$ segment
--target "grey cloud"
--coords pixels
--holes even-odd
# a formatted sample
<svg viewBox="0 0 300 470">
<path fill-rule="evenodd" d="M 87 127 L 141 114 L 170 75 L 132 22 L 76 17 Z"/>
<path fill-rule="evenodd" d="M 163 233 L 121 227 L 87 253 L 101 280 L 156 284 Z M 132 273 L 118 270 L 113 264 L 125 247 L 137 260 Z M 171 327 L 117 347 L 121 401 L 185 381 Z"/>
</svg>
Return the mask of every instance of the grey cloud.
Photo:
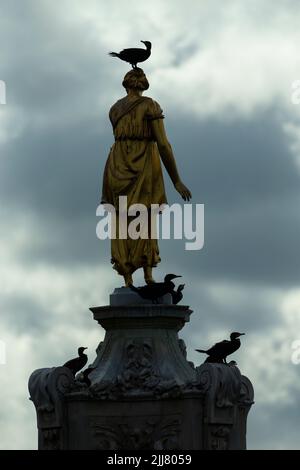
<svg viewBox="0 0 300 470">
<path fill-rule="evenodd" d="M 299 395 L 299 389 L 298 391 L 297 400 L 285 404 L 275 405 L 270 405 L 266 403 L 261 404 L 257 403 L 254 405 L 256 409 L 254 414 L 248 416 L 248 439 L 248 449 L 269 450 L 299 450 L 299 423 L 300 419 L 298 399 Z M 280 373 L 278 379 L 278 386 L 280 386 Z"/>
<path fill-rule="evenodd" d="M 9 328 L 12 333 L 14 330 L 16 334 L 34 335 L 37 333 L 43 333 L 48 328 L 52 326 L 52 319 L 49 315 L 49 313 L 40 303 L 36 301 L 30 296 L 21 295 L 14 291 L 13 295 L 2 295 L 0 307 L 1 309 L 1 320 L 2 324 Z"/>
</svg>

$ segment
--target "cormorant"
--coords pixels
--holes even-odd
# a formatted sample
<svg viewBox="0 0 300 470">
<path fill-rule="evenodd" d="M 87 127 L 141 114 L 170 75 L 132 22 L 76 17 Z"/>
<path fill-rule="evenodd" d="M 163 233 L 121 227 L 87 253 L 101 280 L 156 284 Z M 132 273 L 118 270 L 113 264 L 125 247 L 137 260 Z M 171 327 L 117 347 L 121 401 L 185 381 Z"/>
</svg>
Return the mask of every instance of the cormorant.
<svg viewBox="0 0 300 470">
<path fill-rule="evenodd" d="M 175 291 L 171 292 L 172 296 L 172 300 L 173 304 L 178 304 L 183 298 L 183 292 L 182 292 L 185 286 L 185 284 L 182 284 L 178 286 L 177 291 L 173 290 Z"/>
<path fill-rule="evenodd" d="M 74 376 L 86 365 L 88 358 L 86 354 L 85 355 L 84 350 L 88 348 L 85 347 L 79 347 L 78 350 L 78 357 L 68 361 L 63 366 L 69 368 L 72 372 Z"/>
<path fill-rule="evenodd" d="M 110 52 L 109 55 L 113 57 L 117 57 L 124 61 L 125 61 L 131 64 L 132 68 L 137 68 L 137 63 L 142 62 L 143 62 L 149 58 L 151 54 L 151 42 L 147 41 L 140 41 L 145 44 L 146 48 L 147 49 L 138 48 L 134 48 L 124 49 L 119 53 L 114 52 Z"/>
<path fill-rule="evenodd" d="M 175 285 L 172 280 L 181 276 L 176 275 L 172 274 L 167 274 L 164 279 L 164 282 L 158 283 L 151 283 L 144 286 L 138 288 L 132 285 L 129 286 L 133 291 L 138 293 L 142 298 L 152 300 L 153 303 L 158 303 L 158 299 L 162 297 L 168 293 L 174 293 Z"/>
<path fill-rule="evenodd" d="M 80 374 L 75 378 L 81 382 L 85 383 L 88 387 L 91 385 L 91 382 L 89 378 L 90 373 L 94 370 L 95 370 L 95 367 L 88 367 L 81 372 L 80 373 Z"/>
<path fill-rule="evenodd" d="M 246 333 L 233 332 L 230 336 L 230 341 L 227 340 L 217 343 L 208 350 L 204 350 L 196 349 L 197 352 L 204 353 L 208 355 L 208 357 L 205 362 L 216 363 L 223 363 L 227 364 L 226 360 L 227 356 L 231 354 L 240 348 L 241 343 L 239 337 Z"/>
</svg>

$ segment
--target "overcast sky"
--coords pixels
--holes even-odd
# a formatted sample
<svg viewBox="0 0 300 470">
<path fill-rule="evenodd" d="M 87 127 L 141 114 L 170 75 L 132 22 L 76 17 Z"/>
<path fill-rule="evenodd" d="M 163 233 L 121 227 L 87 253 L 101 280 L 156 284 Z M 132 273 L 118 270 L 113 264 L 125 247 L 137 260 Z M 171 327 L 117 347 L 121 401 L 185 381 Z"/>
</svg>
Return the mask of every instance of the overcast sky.
<svg viewBox="0 0 300 470">
<path fill-rule="evenodd" d="M 242 346 L 235 356 L 241 371 L 251 379 L 255 389 L 255 402 L 248 419 L 248 449 L 300 449 L 300 367 L 291 362 L 292 342 L 300 338 L 300 106 L 291 103 L 291 84 L 300 77 L 300 5 L 297 0 L 183 1 L 88 0 L 0 0 L 0 79 L 7 83 L 7 105 L 0 105 L 0 337 L 7 347 L 7 365 L 1 365 L 0 449 L 35 449 L 37 445 L 35 409 L 28 399 L 27 380 L 35 368 L 60 365 L 73 356 L 79 345 L 89 346 L 90 363 L 103 332 L 92 319 L 89 307 L 106 304 L 113 289 L 121 285 L 121 280 L 111 268 L 109 243 L 96 239 L 96 209 L 100 199 L 103 168 L 113 139 L 108 116 L 109 107 L 123 95 L 122 78 L 129 68 L 127 64 L 107 56 L 108 51 L 138 46 L 141 39 L 153 41 L 152 58 L 143 65 L 151 86 L 146 94 L 159 102 L 166 117 L 165 123 L 183 181 L 191 188 L 194 203 L 205 203 L 205 247 L 199 252 L 185 251 L 183 241 L 160 243 L 162 262 L 155 272 L 157 280 L 167 272 L 182 274 L 186 283 L 185 301 L 195 311 L 182 335 L 187 344 L 188 358 L 198 365 L 202 358 L 194 352 L 195 347 L 207 347 L 236 330 L 246 331 Z M 169 203 L 181 201 L 168 181 L 167 186 Z"/>
</svg>

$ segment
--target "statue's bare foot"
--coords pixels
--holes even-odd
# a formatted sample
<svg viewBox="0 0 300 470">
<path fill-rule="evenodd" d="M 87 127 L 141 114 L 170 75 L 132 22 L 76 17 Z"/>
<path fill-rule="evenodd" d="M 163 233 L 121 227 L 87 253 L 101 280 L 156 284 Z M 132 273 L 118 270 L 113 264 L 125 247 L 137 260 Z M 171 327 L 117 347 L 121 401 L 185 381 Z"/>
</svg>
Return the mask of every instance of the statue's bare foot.
<svg viewBox="0 0 300 470">
<path fill-rule="evenodd" d="M 144 277 L 146 284 L 151 284 L 155 283 L 155 281 L 152 276 L 152 267 L 144 267 Z"/>
<path fill-rule="evenodd" d="M 133 284 L 133 282 L 132 275 L 130 274 L 125 274 L 124 276 L 125 286 L 128 287 Z"/>
</svg>

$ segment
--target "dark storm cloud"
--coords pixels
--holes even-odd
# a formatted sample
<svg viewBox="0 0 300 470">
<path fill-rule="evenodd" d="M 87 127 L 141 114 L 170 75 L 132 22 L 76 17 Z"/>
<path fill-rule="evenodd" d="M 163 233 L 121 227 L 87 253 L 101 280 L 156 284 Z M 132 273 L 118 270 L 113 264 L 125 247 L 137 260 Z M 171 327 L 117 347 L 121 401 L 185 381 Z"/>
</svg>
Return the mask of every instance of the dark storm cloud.
<svg viewBox="0 0 300 470">
<path fill-rule="evenodd" d="M 108 149 L 108 145 L 95 130 L 90 128 L 95 122 L 84 122 L 86 123 L 74 126 L 70 129 L 54 130 L 50 128 L 46 131 L 30 132 L 11 144 L 6 146 L 5 159 L 2 164 L 3 170 L 1 177 L 1 197 L 11 200 L 12 204 L 16 201 L 19 208 L 23 210 L 31 210 L 43 219 L 55 218 L 61 222 L 65 220 L 80 218 L 94 210 L 100 198 L 100 184 L 102 180 L 102 172 Z M 103 150 L 100 148 L 103 143 Z"/>
<path fill-rule="evenodd" d="M 242 283 L 239 287 L 237 284 L 221 286 L 213 289 L 214 284 L 211 285 L 207 284 L 201 285 L 201 280 L 192 281 L 190 274 L 188 279 L 183 278 L 187 285 L 184 300 L 190 304 L 194 312 L 191 317 L 191 321 L 186 330 L 186 334 L 194 344 L 194 339 L 199 341 L 199 333 L 204 338 L 208 331 L 212 331 L 217 328 L 223 330 L 226 336 L 232 331 L 243 331 L 249 334 L 256 334 L 258 323 L 260 326 L 260 331 L 261 335 L 272 323 L 272 327 L 278 326 L 282 321 L 282 317 L 278 303 L 278 299 L 271 290 L 270 292 L 264 288 L 261 289 L 248 287 L 244 290 Z M 196 291 L 191 287 L 197 285 Z M 227 297 L 223 294 L 227 292 Z"/>
<path fill-rule="evenodd" d="M 90 107 L 91 113 L 98 93 L 94 94 L 90 92 L 91 88 L 95 89 L 97 82 L 102 79 L 108 84 L 109 70 L 104 65 L 108 60 L 104 51 L 99 50 L 99 44 L 92 40 L 87 29 L 83 35 L 84 27 L 68 20 L 66 16 L 58 14 L 60 9 L 58 4 L 55 10 L 50 2 L 38 2 L 30 0 L 22 2 L 5 2 L 3 14 L 0 20 L 0 34 L 1 42 L 5 47 L 2 52 L 1 69 L 1 78 L 7 82 L 9 105 L 16 105 L 22 108 L 31 117 L 37 110 L 43 115 L 54 113 L 59 117 L 64 110 L 77 111 L 80 106 L 84 108 Z M 101 42 L 101 37 L 96 39 Z"/>
<path fill-rule="evenodd" d="M 203 200 L 213 211 L 235 210 L 235 208 L 259 205 L 269 197 L 278 200 L 295 190 L 299 190 L 299 176 L 295 170 L 296 166 L 288 147 L 288 142 L 282 131 L 282 125 L 276 118 L 276 110 L 270 109 L 263 113 L 256 113 L 252 117 L 221 121 L 209 119 L 199 122 L 194 118 L 181 113 L 174 121 L 170 115 L 167 125 L 171 139 L 176 145 L 176 152 L 180 161 L 183 174 L 187 174 L 190 186 L 192 186 L 197 199 Z"/>
<path fill-rule="evenodd" d="M 285 136 L 270 111 L 262 115 L 256 114 L 254 119 L 244 121 L 227 123 L 212 122 L 197 124 L 182 118 L 183 127 L 175 134 L 175 125 L 169 124 L 181 171 L 193 193 L 193 202 L 205 203 L 205 246 L 201 252 L 185 252 L 179 263 L 185 268 L 207 278 L 250 281 L 260 283 L 284 285 L 298 285 L 300 278 L 300 263 L 295 254 L 299 248 L 300 230 L 300 220 L 297 209 L 300 195 L 299 187 L 299 173 Z M 167 258 L 172 250 L 171 244 L 165 243 L 161 246 Z M 176 253 L 183 253 L 183 243 L 177 242 L 178 249 Z"/>
</svg>

